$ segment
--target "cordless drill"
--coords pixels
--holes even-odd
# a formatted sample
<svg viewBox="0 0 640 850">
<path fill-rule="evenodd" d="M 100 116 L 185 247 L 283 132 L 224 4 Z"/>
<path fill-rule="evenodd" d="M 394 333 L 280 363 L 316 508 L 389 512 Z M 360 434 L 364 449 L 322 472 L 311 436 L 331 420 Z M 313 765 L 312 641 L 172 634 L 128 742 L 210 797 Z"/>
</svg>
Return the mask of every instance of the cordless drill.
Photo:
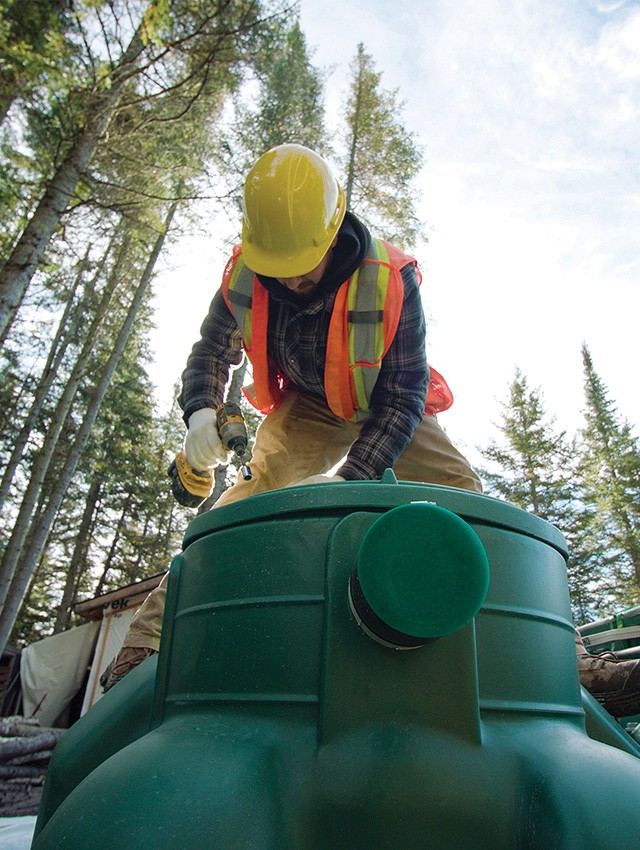
<svg viewBox="0 0 640 850">
<path fill-rule="evenodd" d="M 213 475 L 211 470 L 194 470 L 189 465 L 185 450 L 180 450 L 168 469 L 173 495 L 180 504 L 187 507 L 197 507 L 211 494 L 213 487 Z M 240 463 L 240 472 L 245 480 L 251 480 L 252 474 L 248 462 L 251 457 L 248 445 L 248 437 L 244 418 L 240 406 L 233 402 L 225 402 L 219 406 L 216 412 L 216 420 L 217 430 L 224 447 L 229 451 L 233 452 Z"/>
</svg>

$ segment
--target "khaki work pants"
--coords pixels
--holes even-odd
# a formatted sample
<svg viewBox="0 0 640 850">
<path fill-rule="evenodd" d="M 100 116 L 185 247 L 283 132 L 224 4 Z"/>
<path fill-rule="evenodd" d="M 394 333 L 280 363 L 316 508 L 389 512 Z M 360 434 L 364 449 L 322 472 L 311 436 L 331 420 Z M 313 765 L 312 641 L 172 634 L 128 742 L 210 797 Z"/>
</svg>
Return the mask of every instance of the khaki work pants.
<svg viewBox="0 0 640 850">
<path fill-rule="evenodd" d="M 276 411 L 265 418 L 258 428 L 251 466 L 253 477 L 248 481 L 241 479 L 221 496 L 214 508 L 263 492 L 282 488 L 296 484 L 309 476 L 328 472 L 342 460 L 357 437 L 363 423 L 351 423 L 336 417 L 322 401 L 292 392 Z M 482 484 L 466 459 L 456 450 L 434 416 L 425 417 L 394 467 L 397 480 L 438 484 L 482 493 Z M 148 597 L 134 616 L 123 646 L 159 648 L 168 574 Z"/>
</svg>

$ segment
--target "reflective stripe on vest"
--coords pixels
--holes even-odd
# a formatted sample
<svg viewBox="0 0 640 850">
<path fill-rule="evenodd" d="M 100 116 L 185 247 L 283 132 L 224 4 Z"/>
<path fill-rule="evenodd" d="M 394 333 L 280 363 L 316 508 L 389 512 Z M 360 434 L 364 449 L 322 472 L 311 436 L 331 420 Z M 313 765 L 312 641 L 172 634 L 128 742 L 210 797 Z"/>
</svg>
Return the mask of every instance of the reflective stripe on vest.
<svg viewBox="0 0 640 850">
<path fill-rule="evenodd" d="M 348 281 L 341 285 L 336 296 L 328 334 L 324 386 L 329 406 L 335 414 L 347 420 L 358 421 L 366 417 L 370 409 L 370 399 L 380 371 L 382 360 L 395 336 L 402 308 L 404 292 L 400 269 L 414 260 L 381 240 L 373 239 L 368 253 L 363 262 Z"/>
<path fill-rule="evenodd" d="M 253 288 L 253 273 L 249 272 L 245 265 L 240 259 L 241 251 L 241 246 L 237 245 L 233 249 L 233 253 L 225 269 L 223 279 L 223 293 L 225 300 L 235 319 L 240 331 L 245 349 L 250 350 L 252 346 L 252 310 Z"/>
</svg>

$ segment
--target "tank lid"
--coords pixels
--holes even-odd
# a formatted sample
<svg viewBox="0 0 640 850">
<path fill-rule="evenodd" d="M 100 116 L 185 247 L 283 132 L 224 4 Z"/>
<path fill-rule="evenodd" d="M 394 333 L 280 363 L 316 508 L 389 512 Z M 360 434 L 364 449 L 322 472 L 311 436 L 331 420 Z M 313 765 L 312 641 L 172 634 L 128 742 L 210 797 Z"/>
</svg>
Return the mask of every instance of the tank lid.
<svg viewBox="0 0 640 850">
<path fill-rule="evenodd" d="M 547 522 L 508 503 L 489 496 L 444 486 L 411 482 L 397 482 L 391 470 L 387 470 L 381 481 L 355 481 L 297 486 L 259 494 L 209 511 L 198 516 L 188 525 L 183 542 L 184 548 L 200 538 L 213 532 L 248 523 L 280 519 L 296 516 L 312 518 L 319 515 L 346 515 L 357 511 L 382 512 L 401 505 L 416 502 L 430 502 L 448 509 L 472 524 L 483 524 L 508 529 L 540 540 L 554 547 L 566 558 L 567 554 L 566 541 L 559 530 Z"/>
</svg>

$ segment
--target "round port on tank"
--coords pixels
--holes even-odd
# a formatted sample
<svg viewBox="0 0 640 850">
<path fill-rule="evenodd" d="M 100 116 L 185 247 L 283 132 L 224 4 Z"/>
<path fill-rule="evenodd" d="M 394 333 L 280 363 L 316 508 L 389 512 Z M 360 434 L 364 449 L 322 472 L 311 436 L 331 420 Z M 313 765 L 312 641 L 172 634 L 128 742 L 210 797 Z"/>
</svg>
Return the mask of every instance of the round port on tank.
<svg viewBox="0 0 640 850">
<path fill-rule="evenodd" d="M 414 649 L 461 629 L 477 615 L 487 595 L 490 575 L 488 559 L 482 542 L 471 526 L 456 514 L 433 503 L 414 503 L 393 508 L 375 521 L 363 538 L 349 584 L 349 599 L 352 612 L 360 627 L 374 640 L 396 649 Z"/>
</svg>

